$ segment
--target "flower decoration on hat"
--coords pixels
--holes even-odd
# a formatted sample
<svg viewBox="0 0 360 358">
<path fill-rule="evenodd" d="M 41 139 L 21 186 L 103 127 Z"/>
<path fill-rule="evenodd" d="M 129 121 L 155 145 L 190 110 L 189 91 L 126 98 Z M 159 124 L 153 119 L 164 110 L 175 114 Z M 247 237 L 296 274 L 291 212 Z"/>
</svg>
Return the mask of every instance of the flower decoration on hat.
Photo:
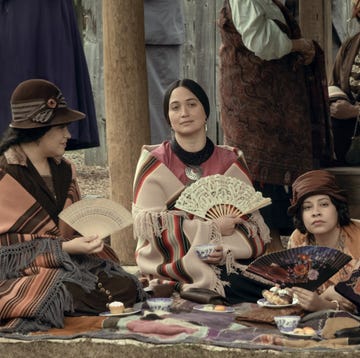
<svg viewBox="0 0 360 358">
<path fill-rule="evenodd" d="M 54 98 L 50 98 L 49 100 L 48 98 L 47 104 L 48 108 L 52 108 L 53 109 L 57 107 L 57 103 L 58 104 L 56 99 Z"/>
<path fill-rule="evenodd" d="M 34 123 L 38 123 L 45 124 L 49 123 L 51 119 L 55 115 L 55 111 L 59 108 L 63 108 L 67 107 L 65 99 L 60 91 L 56 97 L 51 97 L 47 100 L 43 99 L 35 99 L 31 101 L 27 101 L 15 103 L 12 104 L 13 120 L 15 122 L 19 122 L 30 121 Z"/>
</svg>

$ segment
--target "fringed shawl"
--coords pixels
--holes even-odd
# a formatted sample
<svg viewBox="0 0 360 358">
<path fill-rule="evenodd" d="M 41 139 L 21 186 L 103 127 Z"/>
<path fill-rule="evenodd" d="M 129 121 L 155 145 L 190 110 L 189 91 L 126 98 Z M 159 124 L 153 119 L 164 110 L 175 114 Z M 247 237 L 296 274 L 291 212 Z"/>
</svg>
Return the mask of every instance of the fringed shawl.
<svg viewBox="0 0 360 358">
<path fill-rule="evenodd" d="M 136 171 L 134 183 L 134 200 L 133 205 L 134 235 L 137 240 L 136 260 L 142 274 L 146 275 L 150 280 L 155 278 L 165 281 L 169 281 L 180 288 L 201 287 L 212 289 L 224 295 L 224 286 L 228 282 L 222 282 L 219 277 L 219 271 L 216 266 L 206 264 L 197 257 L 195 250 L 196 245 L 212 242 L 218 243 L 222 245 L 226 254 L 223 264 L 227 266 L 228 273 L 234 272 L 237 265 L 235 259 L 255 257 L 263 253 L 265 244 L 270 240 L 269 231 L 259 213 L 254 213 L 248 221 L 244 220 L 242 228 L 250 233 L 248 238 L 241 230 L 237 230 L 233 235 L 222 237 L 213 222 L 191 217 L 185 213 L 174 208 L 177 199 L 185 186 L 173 172 L 161 161 L 151 154 L 151 150 L 157 148 L 163 151 L 166 158 L 166 145 L 161 147 L 151 146 L 143 148 Z M 206 175 L 221 174 L 232 176 L 251 184 L 242 154 L 232 148 L 216 146 L 212 157 L 200 166 Z M 171 165 L 175 166 L 177 171 L 185 165 L 177 158 L 173 157 Z M 223 158 L 222 163 L 228 163 L 231 157 L 230 165 L 222 165 L 213 161 L 218 157 Z"/>
<path fill-rule="evenodd" d="M 55 222 L 42 203 L 46 201 L 45 205 L 52 205 L 54 212 L 58 211 L 70 205 L 81 198 L 75 176 L 75 172 L 70 163 L 64 159 L 56 163 L 52 163 L 51 168 L 58 165 L 64 170 L 52 170 L 53 179 L 58 193 L 57 198 L 52 198 L 52 204 L 47 202 L 46 198 L 49 193 L 43 181 L 34 172 L 28 162 L 17 161 L 12 158 L 13 164 L 9 164 L 5 157 L 0 157 L 0 164 L 0 316 L 0 331 L 16 332 L 24 332 L 47 329 L 51 327 L 63 327 L 64 311 L 72 311 L 72 297 L 65 287 L 65 282 L 73 282 L 81 285 L 84 289 L 89 291 L 94 288 L 97 280 L 96 275 L 90 271 L 100 266 L 102 271 L 127 275 L 118 264 L 118 260 L 111 248 L 107 246 L 99 255 L 83 255 L 71 256 L 62 250 L 61 241 L 71 239 L 76 233 L 63 222 Z M 34 197 L 19 183 L 23 181 L 38 186 Z M 7 168 L 17 179 L 7 173 Z M 62 208 L 57 203 L 62 199 Z M 63 171 L 68 172 L 64 177 Z"/>
</svg>

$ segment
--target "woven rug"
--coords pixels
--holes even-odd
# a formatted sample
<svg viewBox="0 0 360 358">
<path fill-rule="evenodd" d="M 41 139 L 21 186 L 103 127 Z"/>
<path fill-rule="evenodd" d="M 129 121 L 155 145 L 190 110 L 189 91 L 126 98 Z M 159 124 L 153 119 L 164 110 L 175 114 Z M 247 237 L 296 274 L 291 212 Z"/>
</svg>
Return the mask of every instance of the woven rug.
<svg viewBox="0 0 360 358">
<path fill-rule="evenodd" d="M 280 333 L 270 318 L 276 315 L 286 313 L 275 309 L 261 310 L 257 305 L 247 303 L 233 306 L 234 312 L 228 313 L 210 312 L 194 310 L 195 303 L 179 299 L 175 304 L 170 313 L 164 314 L 150 312 L 145 310 L 133 315 L 122 317 L 85 316 L 77 317 L 66 317 L 63 329 L 51 329 L 45 332 L 34 332 L 25 335 L 19 334 L 0 334 L 1 337 L 25 341 L 64 340 L 70 341 L 80 337 L 115 341 L 124 340 L 131 340 L 158 345 L 179 344 L 202 344 L 218 347 L 258 350 L 273 350 L 281 352 L 326 351 L 333 351 L 352 352 L 360 350 L 360 339 L 334 338 L 334 333 L 341 328 L 360 325 L 357 318 L 344 312 L 321 313 L 303 316 L 304 324 L 316 327 L 321 323 L 324 337 L 318 337 L 314 339 L 303 339 L 287 337 Z"/>
</svg>

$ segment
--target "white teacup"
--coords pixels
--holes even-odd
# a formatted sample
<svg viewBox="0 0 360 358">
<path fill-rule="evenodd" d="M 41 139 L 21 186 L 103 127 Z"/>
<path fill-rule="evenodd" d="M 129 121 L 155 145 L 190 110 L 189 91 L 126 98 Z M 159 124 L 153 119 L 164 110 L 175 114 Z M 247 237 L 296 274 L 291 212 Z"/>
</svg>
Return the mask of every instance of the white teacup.
<svg viewBox="0 0 360 358">
<path fill-rule="evenodd" d="M 203 260 L 207 259 L 210 254 L 213 253 L 217 245 L 209 243 L 210 244 L 197 245 L 195 248 L 197 254 L 200 259 Z"/>
<path fill-rule="evenodd" d="M 170 311 L 171 306 L 173 302 L 173 299 L 171 298 L 162 298 L 156 297 L 158 298 L 151 298 L 147 299 L 147 303 L 150 309 L 150 310 L 155 311 L 159 311 L 157 310 L 164 311 Z"/>
<path fill-rule="evenodd" d="M 298 325 L 300 321 L 301 317 L 292 315 L 294 316 L 287 315 L 289 316 L 275 316 L 274 319 L 277 326 L 280 331 L 285 332 L 292 332 Z"/>
</svg>

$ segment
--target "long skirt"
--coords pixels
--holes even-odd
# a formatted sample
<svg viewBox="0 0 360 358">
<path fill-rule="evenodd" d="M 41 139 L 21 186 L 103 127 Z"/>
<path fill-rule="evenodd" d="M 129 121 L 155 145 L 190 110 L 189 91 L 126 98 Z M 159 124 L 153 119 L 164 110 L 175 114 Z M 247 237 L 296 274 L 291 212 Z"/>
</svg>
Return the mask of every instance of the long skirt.
<svg viewBox="0 0 360 358">
<path fill-rule="evenodd" d="M 69 127 L 72 137 L 68 144 L 67 149 L 78 149 L 99 146 L 99 141 L 97 123 L 94 103 L 89 74 L 75 12 L 72 0 L 0 0 L 0 119 L 0 135 L 5 131 L 11 120 L 10 98 L 13 91 L 20 82 L 33 78 L 41 78 L 51 81 L 60 88 L 69 107 L 84 112 L 87 117 L 83 120 L 72 123 Z"/>
</svg>

